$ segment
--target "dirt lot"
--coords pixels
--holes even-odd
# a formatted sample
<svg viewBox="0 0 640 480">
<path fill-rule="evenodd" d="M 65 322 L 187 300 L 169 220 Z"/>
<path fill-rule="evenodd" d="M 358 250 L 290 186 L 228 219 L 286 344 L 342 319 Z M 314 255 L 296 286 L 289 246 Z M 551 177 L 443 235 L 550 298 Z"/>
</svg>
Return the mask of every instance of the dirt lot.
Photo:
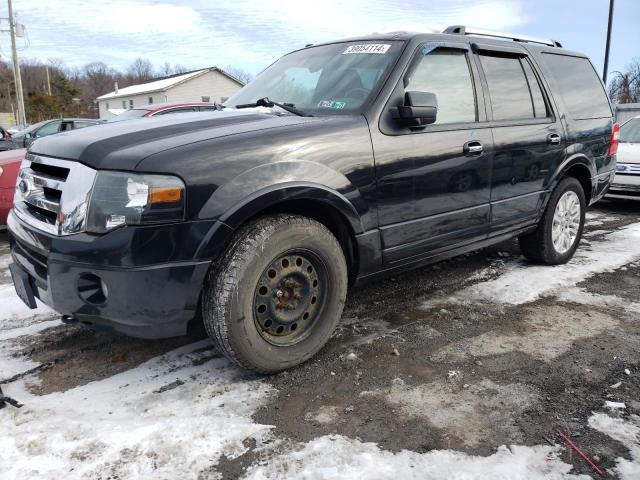
<svg viewBox="0 0 640 480">
<path fill-rule="evenodd" d="M 469 478 L 569 478 L 596 473 L 553 430 L 559 427 L 606 472 L 605 478 L 640 478 L 640 243 L 639 202 L 602 202 L 589 212 L 589 224 L 578 255 L 569 265 L 550 268 L 528 265 L 521 257 L 514 241 L 352 290 L 340 326 L 330 344 L 313 360 L 298 368 L 267 378 L 252 376 L 228 364 L 202 335 L 159 341 L 135 340 L 61 324 L 49 311 L 27 312 L 14 302 L 5 270 L 8 258 L 5 236 L 0 239 L 0 308 L 8 312 L 0 324 L 0 381 L 6 394 L 25 404 L 20 410 L 8 407 L 0 412 L 0 464 L 7 461 L 11 478 L 60 478 L 125 478 L 146 475 L 150 478 L 352 478 L 386 478 L 399 475 L 398 467 L 431 465 L 415 478 L 450 478 L 454 473 L 473 472 Z M 490 470 L 506 458 L 527 459 L 525 466 L 505 462 L 505 471 Z M 365 463 L 378 465 L 366 474 Z M 456 460 L 447 468 L 448 454 Z"/>
</svg>

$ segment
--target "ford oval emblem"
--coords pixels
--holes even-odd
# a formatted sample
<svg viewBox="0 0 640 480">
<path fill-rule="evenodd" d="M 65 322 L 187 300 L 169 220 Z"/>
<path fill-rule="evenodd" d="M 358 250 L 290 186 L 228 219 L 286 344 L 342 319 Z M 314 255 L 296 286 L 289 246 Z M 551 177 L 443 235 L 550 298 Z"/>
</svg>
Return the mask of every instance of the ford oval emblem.
<svg viewBox="0 0 640 480">
<path fill-rule="evenodd" d="M 18 187 L 19 191 L 23 194 L 26 194 L 29 190 L 29 185 L 27 181 L 23 179 L 19 182 Z"/>
</svg>

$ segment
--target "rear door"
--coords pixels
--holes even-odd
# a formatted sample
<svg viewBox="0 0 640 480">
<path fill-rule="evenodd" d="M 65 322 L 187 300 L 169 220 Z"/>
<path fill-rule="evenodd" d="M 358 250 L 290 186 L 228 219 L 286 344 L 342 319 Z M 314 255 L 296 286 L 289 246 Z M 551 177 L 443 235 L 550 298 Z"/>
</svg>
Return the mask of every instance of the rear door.
<svg viewBox="0 0 640 480">
<path fill-rule="evenodd" d="M 537 72 L 533 62 L 524 51 L 510 47 L 476 45 L 477 52 L 476 56 L 487 98 L 487 112 L 490 122 L 495 149 L 491 185 L 491 209 L 490 232 L 495 234 L 530 224 L 537 220 L 550 177 L 565 157 L 565 145 L 564 132 L 559 118 L 555 113 L 551 100 L 541 76 Z"/>
<path fill-rule="evenodd" d="M 378 187 L 378 212 L 383 248 L 383 260 L 387 265 L 436 254 L 486 237 L 489 219 L 491 161 L 493 148 L 490 128 L 481 126 L 485 116 L 481 89 L 468 43 L 426 43 L 419 47 L 403 78 L 398 83 L 380 123 L 381 131 L 372 132 Z M 409 91 L 421 91 L 437 94 L 438 108 L 436 123 L 418 129 L 400 126 L 389 118 L 389 109 Z"/>
</svg>

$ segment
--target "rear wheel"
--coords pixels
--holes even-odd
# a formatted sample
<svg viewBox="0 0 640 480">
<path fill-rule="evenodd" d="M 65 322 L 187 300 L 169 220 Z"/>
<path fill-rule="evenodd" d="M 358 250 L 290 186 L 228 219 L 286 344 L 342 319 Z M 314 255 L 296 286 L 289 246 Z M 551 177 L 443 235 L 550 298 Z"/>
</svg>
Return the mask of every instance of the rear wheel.
<svg viewBox="0 0 640 480">
<path fill-rule="evenodd" d="M 552 194 L 544 214 L 536 230 L 529 234 L 519 237 L 519 243 L 523 254 L 529 259 L 536 262 L 550 265 L 566 263 L 574 254 L 580 241 L 584 225 L 586 206 L 585 194 L 581 183 L 573 177 L 567 177 L 560 182 Z"/>
<path fill-rule="evenodd" d="M 347 289 L 347 267 L 341 247 L 336 239 L 325 226 L 311 219 L 295 215 L 283 214 L 261 218 L 252 222 L 241 229 L 217 270 L 211 272 L 203 296 L 203 318 L 206 329 L 225 355 L 241 366 L 262 373 L 273 373 L 300 364 L 315 354 L 329 339 L 342 313 Z"/>
</svg>

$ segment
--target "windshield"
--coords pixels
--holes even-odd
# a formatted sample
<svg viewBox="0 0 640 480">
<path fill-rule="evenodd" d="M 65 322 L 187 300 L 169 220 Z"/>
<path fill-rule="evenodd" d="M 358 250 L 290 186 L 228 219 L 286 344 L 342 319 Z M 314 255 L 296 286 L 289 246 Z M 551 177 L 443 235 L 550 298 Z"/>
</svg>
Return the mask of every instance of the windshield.
<svg viewBox="0 0 640 480">
<path fill-rule="evenodd" d="M 115 117 L 108 120 L 108 123 L 116 122 L 126 120 L 138 118 L 142 117 L 146 114 L 151 110 L 141 109 L 130 109 L 123 112 Z"/>
<path fill-rule="evenodd" d="M 20 131 L 15 133 L 14 136 L 23 136 L 28 133 L 32 133 L 39 128 L 43 126 L 51 120 L 46 120 L 32 125 Z"/>
<path fill-rule="evenodd" d="M 640 118 L 635 118 L 630 120 L 623 125 L 620 130 L 620 142 L 631 143 L 640 143 Z"/>
<path fill-rule="evenodd" d="M 307 48 L 284 56 L 262 72 L 250 83 L 223 103 L 227 108 L 252 103 L 267 96 L 271 101 L 282 103 L 307 112 L 311 111 L 315 114 L 327 114 L 358 110 L 372 93 L 379 88 L 382 79 L 400 52 L 403 41 L 374 41 L 340 43 Z"/>
</svg>

